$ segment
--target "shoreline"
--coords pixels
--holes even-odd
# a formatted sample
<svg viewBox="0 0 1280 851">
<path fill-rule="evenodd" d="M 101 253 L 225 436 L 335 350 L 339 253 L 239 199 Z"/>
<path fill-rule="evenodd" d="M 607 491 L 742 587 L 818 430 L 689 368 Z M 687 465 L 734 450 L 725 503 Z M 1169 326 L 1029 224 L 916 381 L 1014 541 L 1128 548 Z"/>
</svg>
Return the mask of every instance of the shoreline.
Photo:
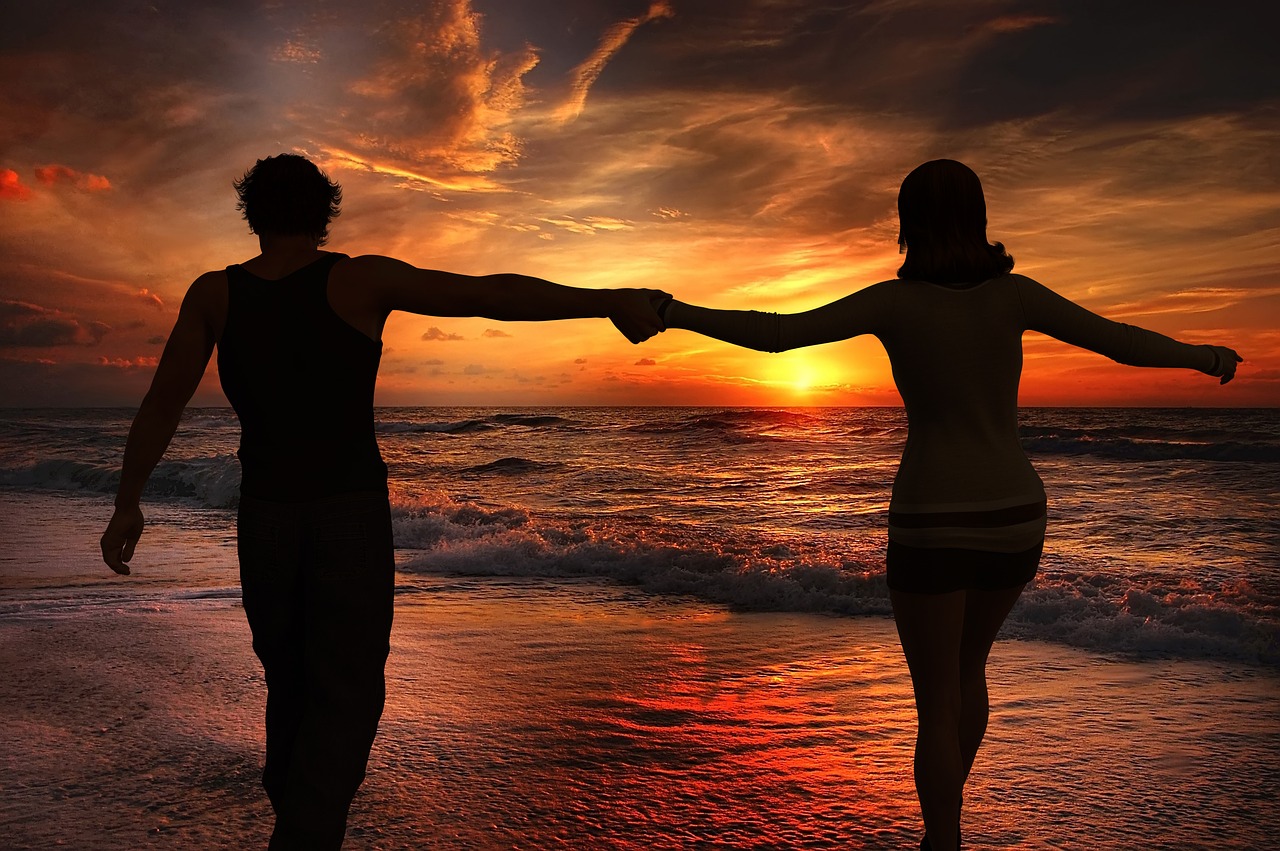
<svg viewBox="0 0 1280 851">
<path fill-rule="evenodd" d="M 890 620 L 789 613 L 743 613 L 700 602 L 656 598 L 635 589 L 585 580 L 413 576 L 397 597 L 386 709 L 365 785 L 353 805 L 347 848 L 591 847 L 650 848 L 777 843 L 799 847 L 909 847 L 919 839 L 909 760 L 914 730 L 910 688 Z M 0 815 L 10 847 L 231 847 L 266 844 L 270 809 L 259 787 L 264 689 L 238 602 L 217 597 L 111 604 L 77 615 L 31 613 L 0 618 L 0 710 L 11 720 L 1 785 Z M 1280 826 L 1279 678 L 1267 671 L 1207 662 L 1118 660 L 1039 641 L 1000 640 L 992 654 L 992 725 L 966 796 L 965 836 L 979 848 L 1126 847 L 1139 840 L 1196 847 L 1252 847 Z"/>
</svg>

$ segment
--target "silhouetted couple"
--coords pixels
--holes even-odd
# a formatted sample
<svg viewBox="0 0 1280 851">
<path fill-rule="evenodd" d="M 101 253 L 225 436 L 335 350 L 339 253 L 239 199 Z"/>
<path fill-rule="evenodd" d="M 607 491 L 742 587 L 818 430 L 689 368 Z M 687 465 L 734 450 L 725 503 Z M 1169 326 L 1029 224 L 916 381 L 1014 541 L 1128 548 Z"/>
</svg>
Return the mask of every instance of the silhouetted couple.
<svg viewBox="0 0 1280 851">
<path fill-rule="evenodd" d="M 320 250 L 341 201 L 341 189 L 304 157 L 282 154 L 259 161 L 236 185 L 241 208 L 262 252 L 246 262 L 202 275 L 192 284 L 128 437 L 115 512 L 101 542 L 103 559 L 123 575 L 144 526 L 139 502 L 145 483 L 167 446 L 216 346 L 221 384 L 240 420 L 242 479 L 237 538 L 245 610 L 267 683 L 267 751 L 263 782 L 277 816 L 270 848 L 336 848 L 342 844 L 349 805 L 361 782 L 384 703 L 384 671 L 392 619 L 394 567 L 386 471 L 375 440 L 373 402 L 384 322 L 392 311 L 521 321 L 606 316 L 634 344 L 668 328 L 683 328 L 746 347 L 776 352 L 874 333 L 886 347 L 910 428 L 890 503 L 887 575 L 895 619 L 914 688 L 919 720 L 914 771 L 926 832 L 922 847 L 958 847 L 961 793 L 987 725 L 986 660 L 1000 626 L 1038 565 L 1045 532 L 1045 492 L 1018 441 L 1016 416 L 1022 332 L 1034 329 L 1131 365 L 1189 368 L 1230 381 L 1240 358 L 1228 347 L 1190 345 L 1093 314 L 1026 277 L 1010 274 L 1014 262 L 1000 243 L 987 243 L 984 193 L 975 173 L 950 159 L 927 162 L 908 175 L 899 193 L 900 243 L 907 256 L 898 276 L 806 313 L 784 315 L 696 308 L 653 289 L 578 289 L 520 275 L 469 276 L 423 269 L 383 256 L 350 257 Z"/>
</svg>

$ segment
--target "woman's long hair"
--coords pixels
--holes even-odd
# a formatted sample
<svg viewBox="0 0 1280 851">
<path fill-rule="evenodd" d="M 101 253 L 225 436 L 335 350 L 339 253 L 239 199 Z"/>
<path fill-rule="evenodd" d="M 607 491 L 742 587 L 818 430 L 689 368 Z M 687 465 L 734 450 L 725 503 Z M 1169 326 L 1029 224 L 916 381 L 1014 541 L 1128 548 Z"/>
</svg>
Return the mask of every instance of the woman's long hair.
<svg viewBox="0 0 1280 851">
<path fill-rule="evenodd" d="M 939 159 L 919 165 L 904 179 L 899 194 L 900 242 L 906 245 L 906 260 L 898 271 L 899 278 L 946 284 L 976 283 L 1010 272 L 1014 262 L 1001 243 L 990 244 L 987 240 L 985 199 L 979 178 L 970 168 L 955 160 Z"/>
</svg>

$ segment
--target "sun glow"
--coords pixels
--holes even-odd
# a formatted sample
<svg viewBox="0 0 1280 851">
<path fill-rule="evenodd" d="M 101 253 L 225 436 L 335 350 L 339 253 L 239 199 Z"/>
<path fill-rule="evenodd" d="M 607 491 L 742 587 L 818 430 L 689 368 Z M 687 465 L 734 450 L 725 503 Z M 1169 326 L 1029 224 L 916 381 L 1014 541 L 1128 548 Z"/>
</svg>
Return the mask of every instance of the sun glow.
<svg viewBox="0 0 1280 851">
<path fill-rule="evenodd" d="M 844 366 L 819 352 L 797 351 L 777 355 L 769 361 L 766 372 L 768 382 L 797 396 L 808 396 L 821 392 L 838 389 L 847 384 Z"/>
</svg>

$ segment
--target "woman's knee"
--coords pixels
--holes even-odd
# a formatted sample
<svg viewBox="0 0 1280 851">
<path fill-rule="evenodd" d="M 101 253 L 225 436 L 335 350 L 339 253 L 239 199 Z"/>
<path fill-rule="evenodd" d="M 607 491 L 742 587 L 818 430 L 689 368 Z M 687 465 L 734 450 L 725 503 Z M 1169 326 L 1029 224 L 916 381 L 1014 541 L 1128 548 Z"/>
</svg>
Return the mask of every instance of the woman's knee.
<svg viewBox="0 0 1280 851">
<path fill-rule="evenodd" d="M 957 681 L 945 684 L 934 682 L 923 688 L 918 686 L 915 690 L 915 703 L 918 717 L 921 725 L 952 726 L 958 724 L 962 713 L 963 701 L 962 691 Z"/>
</svg>

